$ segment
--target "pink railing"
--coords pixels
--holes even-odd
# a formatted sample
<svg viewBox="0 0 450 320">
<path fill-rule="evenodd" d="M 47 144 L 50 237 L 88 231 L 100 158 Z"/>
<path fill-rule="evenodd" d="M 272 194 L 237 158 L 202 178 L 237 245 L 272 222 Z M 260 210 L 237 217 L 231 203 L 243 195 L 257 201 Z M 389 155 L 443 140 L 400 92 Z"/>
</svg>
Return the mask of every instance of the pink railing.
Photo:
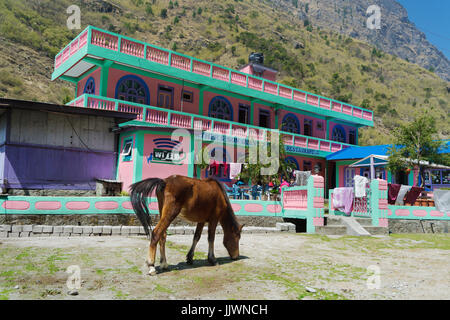
<svg viewBox="0 0 450 320">
<path fill-rule="evenodd" d="M 295 137 L 294 141 L 294 145 L 300 147 L 306 148 L 307 146 L 307 138 L 305 137 Z"/>
<path fill-rule="evenodd" d="M 71 103 L 70 106 L 79 107 L 84 107 L 85 98 L 83 94 L 82 96 L 81 96 Z"/>
<path fill-rule="evenodd" d="M 289 145 L 293 145 L 293 142 L 294 136 L 291 135 L 283 134 L 282 137 L 284 144 Z"/>
<path fill-rule="evenodd" d="M 265 92 L 276 95 L 277 94 L 277 90 L 278 86 L 272 83 L 265 83 L 264 86 L 264 92 Z"/>
<path fill-rule="evenodd" d="M 332 111 L 341 112 L 342 110 L 342 104 L 337 102 L 334 102 L 333 100 L 332 105 Z"/>
<path fill-rule="evenodd" d="M 92 30 L 91 43 L 91 44 L 108 49 L 116 51 L 118 51 L 118 37 L 113 35 L 96 30 Z"/>
<path fill-rule="evenodd" d="M 209 64 L 194 60 L 193 63 L 193 72 L 199 74 L 209 77 L 211 72 L 211 67 Z"/>
<path fill-rule="evenodd" d="M 125 103 L 119 102 L 118 105 L 118 111 L 126 113 L 129 113 L 136 114 L 138 120 L 143 120 L 143 108 L 141 107 L 136 106 L 127 104 Z"/>
<path fill-rule="evenodd" d="M 236 84 L 242 86 L 246 86 L 246 76 L 242 74 L 234 72 L 232 72 L 231 77 L 231 83 Z"/>
<path fill-rule="evenodd" d="M 194 118 L 194 129 L 199 130 L 206 131 L 210 131 L 211 129 L 211 120 L 204 119 L 198 118 Z"/>
<path fill-rule="evenodd" d="M 294 91 L 294 100 L 301 102 L 306 103 L 306 94 L 302 92 L 296 91 Z"/>
<path fill-rule="evenodd" d="M 115 102 L 113 101 L 105 100 L 97 98 L 92 97 L 88 97 L 87 106 L 87 108 L 98 109 L 111 111 L 115 111 Z"/>
<path fill-rule="evenodd" d="M 172 113 L 170 123 L 170 125 L 177 127 L 184 128 L 191 128 L 191 121 L 192 117 L 187 115 L 176 114 Z"/>
<path fill-rule="evenodd" d="M 309 138 L 308 141 L 308 148 L 311 149 L 318 150 L 319 148 L 319 140 L 317 140 Z"/>
<path fill-rule="evenodd" d="M 292 97 L 292 89 L 287 88 L 280 86 L 279 89 L 279 95 L 283 97 L 291 99 Z"/>
<path fill-rule="evenodd" d="M 335 143 L 331 143 L 331 152 L 333 152 L 333 153 L 341 150 L 342 149 L 342 145 L 340 144 Z"/>
<path fill-rule="evenodd" d="M 70 56 L 70 46 L 69 46 L 63 50 L 62 57 L 62 62 L 68 61 L 67 60 Z"/>
<path fill-rule="evenodd" d="M 248 87 L 257 90 L 262 90 L 262 80 L 250 77 L 248 77 Z"/>
<path fill-rule="evenodd" d="M 169 53 L 165 51 L 157 49 L 158 48 L 147 47 L 147 60 L 148 60 L 161 64 L 168 65 L 169 63 Z"/>
<path fill-rule="evenodd" d="M 230 125 L 228 123 L 224 123 L 216 121 L 214 123 L 213 132 L 217 133 L 224 134 L 224 135 L 229 134 Z"/>
<path fill-rule="evenodd" d="M 318 107 L 319 105 L 319 98 L 316 96 L 308 94 L 307 99 L 307 104 L 312 105 Z"/>
<path fill-rule="evenodd" d="M 327 99 L 322 99 L 324 98 L 320 99 L 320 105 L 318 105 L 322 108 L 326 109 L 330 109 L 331 103 L 331 101 Z"/>
<path fill-rule="evenodd" d="M 126 39 L 122 39 L 120 52 L 130 55 L 142 58 L 144 58 L 144 55 L 145 47 L 143 44 L 132 41 Z"/>
<path fill-rule="evenodd" d="M 255 140 L 264 140 L 266 136 L 265 136 L 264 132 L 266 131 L 262 130 L 258 130 L 253 128 L 251 128 L 249 132 L 249 138 Z"/>
<path fill-rule="evenodd" d="M 246 138 L 247 136 L 247 127 L 236 125 L 232 125 L 232 136 L 242 138 Z"/>
<path fill-rule="evenodd" d="M 74 40 L 70 45 L 70 55 L 72 55 L 78 51 L 79 49 L 79 40 L 78 38 Z"/>
<path fill-rule="evenodd" d="M 229 79 L 229 70 L 221 68 L 214 66 L 213 65 L 213 70 L 212 77 L 215 79 L 223 80 L 224 81 L 228 81 Z"/>
<path fill-rule="evenodd" d="M 331 142 L 321 141 L 320 144 L 320 150 L 323 151 L 330 151 L 331 144 L 329 143 Z"/>
<path fill-rule="evenodd" d="M 308 203 L 307 190 L 283 190 L 283 208 L 287 210 L 306 210 L 308 207 Z"/>
<path fill-rule="evenodd" d="M 79 48 L 81 48 L 85 46 L 87 44 L 88 40 L 88 30 L 85 31 L 85 32 L 80 35 L 79 40 Z"/>
<path fill-rule="evenodd" d="M 373 119 L 373 113 L 368 111 L 365 111 L 364 109 L 363 114 L 363 119 L 372 121 Z"/>
<path fill-rule="evenodd" d="M 187 71 L 190 71 L 190 60 L 189 58 L 174 54 L 172 54 L 171 59 L 171 64 L 173 67 Z"/>
<path fill-rule="evenodd" d="M 343 105 L 342 113 L 343 112 L 345 114 L 352 115 L 352 107 L 348 105 Z"/>
<path fill-rule="evenodd" d="M 166 125 L 168 124 L 168 112 L 158 110 L 148 109 L 147 110 L 146 117 L 145 121 L 148 122 L 157 124 Z"/>
</svg>

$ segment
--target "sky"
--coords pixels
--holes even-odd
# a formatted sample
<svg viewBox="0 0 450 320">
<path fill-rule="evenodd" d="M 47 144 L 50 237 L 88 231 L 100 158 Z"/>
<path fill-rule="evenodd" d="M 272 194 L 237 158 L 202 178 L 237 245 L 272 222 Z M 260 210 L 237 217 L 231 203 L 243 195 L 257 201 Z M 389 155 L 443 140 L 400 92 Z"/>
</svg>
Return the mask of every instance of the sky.
<svg viewBox="0 0 450 320">
<path fill-rule="evenodd" d="M 450 0 L 396 0 L 408 11 L 409 20 L 413 22 L 420 31 L 424 32 L 429 42 L 438 48 L 450 60 Z"/>
</svg>

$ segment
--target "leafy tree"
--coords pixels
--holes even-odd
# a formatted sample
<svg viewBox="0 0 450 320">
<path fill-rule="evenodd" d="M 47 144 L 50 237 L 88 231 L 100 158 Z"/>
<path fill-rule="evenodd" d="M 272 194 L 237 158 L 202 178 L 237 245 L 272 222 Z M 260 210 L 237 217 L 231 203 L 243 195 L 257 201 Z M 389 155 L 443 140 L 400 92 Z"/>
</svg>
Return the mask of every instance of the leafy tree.
<svg viewBox="0 0 450 320">
<path fill-rule="evenodd" d="M 392 172 L 398 172 L 407 168 L 411 168 L 418 167 L 422 187 L 424 184 L 424 170 L 426 166 L 425 162 L 449 165 L 449 155 L 439 154 L 439 151 L 444 147 L 445 143 L 441 140 L 437 140 L 437 129 L 435 119 L 427 113 L 417 114 L 414 121 L 410 123 L 400 124 L 396 131 L 394 129 L 394 146 L 389 149 L 388 169 Z"/>
</svg>

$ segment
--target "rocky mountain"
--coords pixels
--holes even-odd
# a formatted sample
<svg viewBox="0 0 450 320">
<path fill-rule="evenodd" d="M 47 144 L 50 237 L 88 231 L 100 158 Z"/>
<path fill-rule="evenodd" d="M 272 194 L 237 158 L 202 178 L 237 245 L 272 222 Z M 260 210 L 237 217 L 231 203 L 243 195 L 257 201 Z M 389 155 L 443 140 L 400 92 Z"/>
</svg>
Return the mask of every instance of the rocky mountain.
<svg viewBox="0 0 450 320">
<path fill-rule="evenodd" d="M 367 42 L 384 51 L 433 71 L 446 81 L 450 81 L 450 62 L 445 55 L 427 40 L 425 34 L 409 20 L 407 11 L 401 4 L 394 0 L 269 0 L 275 8 L 282 8 L 292 13 L 301 20 L 307 21 L 313 25 L 336 31 L 342 34 Z M 368 18 L 373 15 L 373 11 L 366 12 L 371 5 L 377 5 L 380 9 L 380 29 L 368 29 L 367 24 Z"/>
</svg>

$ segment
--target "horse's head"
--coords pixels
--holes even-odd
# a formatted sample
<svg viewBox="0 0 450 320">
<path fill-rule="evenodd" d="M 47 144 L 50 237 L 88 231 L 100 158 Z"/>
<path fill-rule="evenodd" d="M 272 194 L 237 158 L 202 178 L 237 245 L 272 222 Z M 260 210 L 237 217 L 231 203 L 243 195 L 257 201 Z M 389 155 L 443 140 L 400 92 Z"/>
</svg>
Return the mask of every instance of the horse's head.
<svg viewBox="0 0 450 320">
<path fill-rule="evenodd" d="M 244 225 L 239 226 L 239 224 L 237 228 L 231 228 L 233 229 L 229 232 L 224 232 L 224 234 L 223 243 L 228 252 L 230 256 L 233 260 L 237 260 L 239 256 L 239 241 L 241 236 L 241 232 Z"/>
</svg>

